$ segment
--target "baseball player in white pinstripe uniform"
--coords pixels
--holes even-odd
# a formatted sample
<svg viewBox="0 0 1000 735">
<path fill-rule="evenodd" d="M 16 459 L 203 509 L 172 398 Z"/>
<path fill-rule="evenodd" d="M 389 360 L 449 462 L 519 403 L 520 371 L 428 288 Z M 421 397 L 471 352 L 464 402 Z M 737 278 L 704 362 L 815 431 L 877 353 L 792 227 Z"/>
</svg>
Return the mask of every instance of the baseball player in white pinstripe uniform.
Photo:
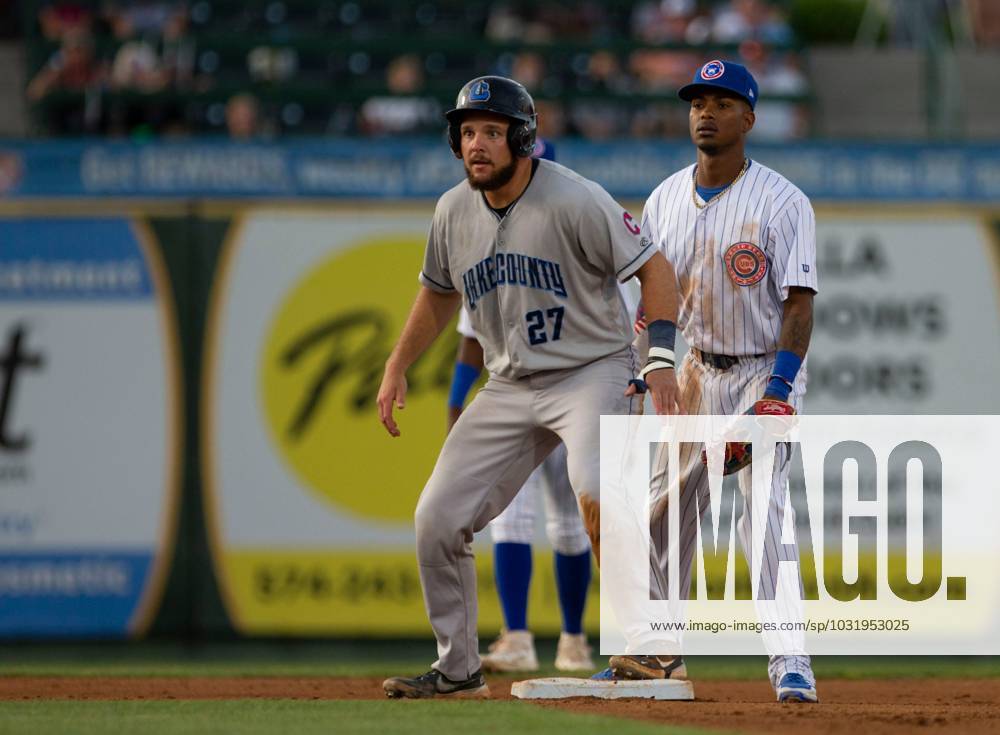
<svg viewBox="0 0 1000 735">
<path fill-rule="evenodd" d="M 670 175 L 648 197 L 642 220 L 643 231 L 655 242 L 677 271 L 680 300 L 678 324 L 690 348 L 678 370 L 682 409 L 689 414 L 789 413 L 801 410 L 806 384 L 805 358 L 812 327 L 812 302 L 817 286 L 814 213 L 807 197 L 783 176 L 745 156 L 745 137 L 752 127 L 759 88 L 743 65 L 717 59 L 701 66 L 678 96 L 690 102 L 690 133 L 697 150 L 697 163 Z M 697 536 L 697 517 L 709 503 L 708 476 L 702 452 L 680 450 L 680 588 L 686 597 Z M 652 488 L 652 541 L 661 565 L 653 574 L 653 598 L 666 600 L 668 560 L 666 454 L 664 450 L 656 460 Z M 769 659 L 769 675 L 779 701 L 817 702 L 817 694 L 809 657 L 776 655 Z M 614 656 L 604 678 L 683 678 L 686 674 L 677 641 L 662 641 L 666 656 Z M 749 455 L 736 457 L 734 445 L 727 446 L 726 473 L 739 472 L 740 489 L 746 503 L 737 530 L 743 552 L 750 557 L 750 488 Z M 795 511 L 784 507 L 790 458 L 789 444 L 778 444 L 769 514 Z M 773 595 L 780 561 L 799 559 L 796 544 L 765 547 L 761 584 Z M 805 651 L 801 637 L 794 649 Z"/>
</svg>

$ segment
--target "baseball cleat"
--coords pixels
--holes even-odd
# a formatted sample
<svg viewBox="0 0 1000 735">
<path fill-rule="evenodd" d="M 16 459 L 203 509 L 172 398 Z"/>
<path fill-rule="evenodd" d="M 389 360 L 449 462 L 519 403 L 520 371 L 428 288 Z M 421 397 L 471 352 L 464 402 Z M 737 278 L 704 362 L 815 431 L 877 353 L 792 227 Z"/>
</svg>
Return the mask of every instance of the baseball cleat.
<svg viewBox="0 0 1000 735">
<path fill-rule="evenodd" d="M 787 673 L 781 679 L 777 688 L 776 693 L 778 702 L 792 702 L 815 703 L 819 701 L 815 686 L 811 684 L 801 675 L 797 673 Z"/>
<path fill-rule="evenodd" d="M 591 648 L 587 643 L 585 634 L 570 634 L 562 631 L 558 642 L 555 663 L 555 669 L 563 671 L 577 671 L 594 669 L 594 665 L 591 655 Z"/>
<path fill-rule="evenodd" d="M 489 652 L 481 657 L 483 670 L 490 672 L 529 672 L 538 670 L 539 666 L 532 633 L 526 630 L 504 631 L 488 648 Z"/>
<path fill-rule="evenodd" d="M 686 667 L 681 656 L 669 657 L 641 656 L 612 656 L 609 662 L 611 670 L 616 678 L 637 680 L 650 679 L 666 679 L 683 680 L 687 679 Z"/>
<path fill-rule="evenodd" d="M 464 681 L 452 681 L 434 668 L 428 672 L 414 678 L 394 677 L 383 681 L 383 688 L 388 698 L 430 698 L 441 697 L 483 699 L 490 697 L 489 688 L 480 670 Z"/>
<path fill-rule="evenodd" d="M 591 680 L 602 681 L 611 681 L 618 680 L 611 668 L 609 667 L 596 673 L 590 677 Z"/>
</svg>

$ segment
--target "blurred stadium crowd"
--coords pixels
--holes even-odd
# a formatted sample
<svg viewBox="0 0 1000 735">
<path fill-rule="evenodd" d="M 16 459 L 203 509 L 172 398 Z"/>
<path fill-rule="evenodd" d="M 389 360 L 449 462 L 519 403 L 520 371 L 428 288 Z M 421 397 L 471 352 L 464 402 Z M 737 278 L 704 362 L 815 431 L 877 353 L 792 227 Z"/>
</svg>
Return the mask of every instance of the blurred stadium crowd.
<svg viewBox="0 0 1000 735">
<path fill-rule="evenodd" d="M 21 3 L 28 62 L 27 95 L 36 132 L 49 135 L 99 135 L 137 138 L 222 133 L 236 139 L 271 138 L 292 134 L 343 136 L 439 135 L 442 115 L 460 85 L 475 73 L 499 73 L 523 82 L 537 98 L 543 137 L 579 137 L 591 140 L 683 136 L 688 115 L 672 94 L 708 58 L 738 58 L 754 72 L 763 95 L 756 138 L 788 140 L 810 136 L 813 92 L 805 62 L 811 43 L 852 43 L 875 11 L 888 21 L 875 29 L 881 43 L 918 43 L 927 32 L 965 36 L 976 45 L 1000 44 L 1000 2 L 985 0 L 652 0 L 503 2 L 478 0 L 327 1 L 155 0 L 43 0 Z M 919 17 L 930 29 L 913 27 L 913 5 L 925 8 Z"/>
</svg>

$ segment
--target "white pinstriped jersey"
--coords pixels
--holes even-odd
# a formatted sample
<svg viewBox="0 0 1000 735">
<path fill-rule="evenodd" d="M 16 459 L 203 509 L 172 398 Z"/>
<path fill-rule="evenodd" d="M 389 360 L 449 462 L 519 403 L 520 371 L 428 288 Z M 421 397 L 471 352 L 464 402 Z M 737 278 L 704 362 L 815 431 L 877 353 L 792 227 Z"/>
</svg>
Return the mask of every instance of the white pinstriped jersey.
<svg viewBox="0 0 1000 735">
<path fill-rule="evenodd" d="M 674 267 L 678 280 L 680 304 L 678 324 L 688 344 L 704 352 L 736 356 L 772 353 L 777 350 L 785 300 L 792 285 L 817 290 L 815 219 L 809 199 L 782 175 L 752 160 L 745 174 L 731 188 L 713 198 L 700 210 L 692 199 L 694 164 L 671 175 L 654 190 L 646 202 L 642 219 L 643 232 L 654 241 Z"/>
<path fill-rule="evenodd" d="M 464 305 L 460 308 L 458 322 L 456 328 L 457 332 L 464 337 L 475 339 L 479 339 L 478 338 L 473 327 L 467 310 Z"/>
</svg>

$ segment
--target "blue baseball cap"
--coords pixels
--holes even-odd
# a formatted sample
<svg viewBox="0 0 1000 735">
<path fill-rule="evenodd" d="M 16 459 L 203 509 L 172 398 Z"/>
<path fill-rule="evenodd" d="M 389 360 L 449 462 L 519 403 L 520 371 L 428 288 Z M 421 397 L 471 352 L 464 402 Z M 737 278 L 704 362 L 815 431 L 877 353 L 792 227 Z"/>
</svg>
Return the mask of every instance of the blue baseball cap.
<svg viewBox="0 0 1000 735">
<path fill-rule="evenodd" d="M 685 101 L 690 101 L 704 88 L 719 88 L 728 90 L 746 100 L 753 110 L 758 97 L 758 86 L 756 81 L 745 66 L 734 62 L 718 60 L 712 60 L 700 67 L 695 73 L 691 83 L 681 88 L 678 92 L 678 96 Z"/>
</svg>

